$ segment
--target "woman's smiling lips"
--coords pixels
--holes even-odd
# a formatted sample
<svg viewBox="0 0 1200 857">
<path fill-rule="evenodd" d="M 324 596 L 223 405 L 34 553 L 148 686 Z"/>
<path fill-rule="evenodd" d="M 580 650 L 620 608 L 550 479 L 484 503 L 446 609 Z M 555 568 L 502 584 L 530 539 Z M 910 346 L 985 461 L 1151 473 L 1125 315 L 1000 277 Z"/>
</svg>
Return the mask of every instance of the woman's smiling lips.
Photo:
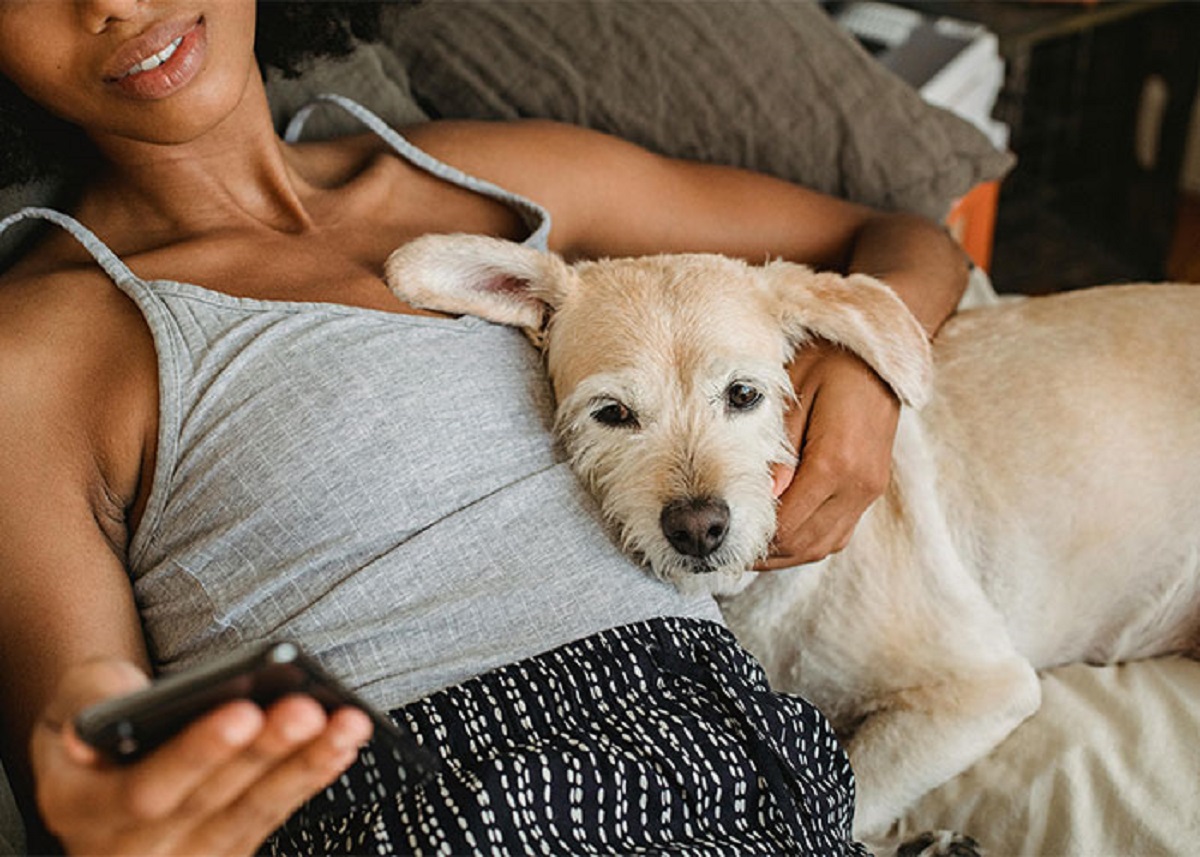
<svg viewBox="0 0 1200 857">
<path fill-rule="evenodd" d="M 201 18 L 162 23 L 122 45 L 105 66 L 104 79 L 106 83 L 117 88 L 124 94 L 137 99 L 152 100 L 167 97 L 189 83 L 202 66 L 207 43 L 205 21 Z"/>
</svg>

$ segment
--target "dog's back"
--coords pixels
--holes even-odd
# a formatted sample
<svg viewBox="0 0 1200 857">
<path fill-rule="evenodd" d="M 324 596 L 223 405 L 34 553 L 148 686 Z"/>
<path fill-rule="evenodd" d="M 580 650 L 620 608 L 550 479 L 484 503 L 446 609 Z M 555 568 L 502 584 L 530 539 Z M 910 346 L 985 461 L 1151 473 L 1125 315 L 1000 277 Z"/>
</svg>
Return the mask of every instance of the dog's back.
<svg viewBox="0 0 1200 857">
<path fill-rule="evenodd" d="M 861 789 L 856 833 L 878 833 L 918 796 L 972 764 L 1038 708 L 1040 694 L 1035 669 L 1077 660 L 1109 661 L 1200 649 L 1200 515 L 1200 287 L 1145 286 L 1099 289 L 1000 305 L 955 317 L 935 339 L 934 394 L 924 409 L 904 413 L 895 449 L 893 479 L 885 496 L 868 510 L 846 550 L 815 567 L 764 575 L 724 608 L 732 628 L 762 661 L 776 686 L 808 695 L 833 721 L 845 738 Z"/>
<path fill-rule="evenodd" d="M 978 570 L 981 584 L 1006 619 L 1015 645 L 1037 667 L 1078 660 L 1109 661 L 1149 656 L 1170 649 L 1196 651 L 1200 617 L 1200 286 L 1146 285 L 1091 289 L 963 313 L 946 325 L 935 344 L 936 377 L 934 398 L 921 414 L 939 470 L 939 492 L 959 548 Z"/>
</svg>

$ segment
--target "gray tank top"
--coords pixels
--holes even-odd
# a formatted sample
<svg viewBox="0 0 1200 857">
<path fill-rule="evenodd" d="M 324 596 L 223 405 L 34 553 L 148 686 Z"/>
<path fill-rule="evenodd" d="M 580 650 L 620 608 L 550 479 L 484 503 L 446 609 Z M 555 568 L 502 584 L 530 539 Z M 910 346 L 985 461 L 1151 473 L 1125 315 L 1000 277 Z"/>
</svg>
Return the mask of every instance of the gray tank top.
<svg viewBox="0 0 1200 857">
<path fill-rule="evenodd" d="M 657 616 L 690 616 L 721 621 L 711 598 L 685 598 L 622 556 L 551 438 L 552 400 L 539 355 L 519 332 L 474 318 L 440 319 L 323 303 L 265 301 L 233 297 L 180 281 L 142 281 L 86 228 L 64 214 L 29 208 L 0 223 L 0 231 L 22 218 L 50 219 L 75 235 L 144 314 L 158 353 L 160 412 L 157 463 L 147 509 L 130 545 L 129 570 L 152 658 L 166 672 L 254 639 L 295 638 L 370 701 L 388 709 L 485 671 L 605 629 Z M 527 243 L 544 248 L 550 224 L 546 212 L 533 203 L 470 177 L 424 154 L 354 102 L 330 97 L 386 140 L 400 156 L 441 178 L 504 201 L 523 215 L 531 230 Z M 287 131 L 289 141 L 299 136 L 307 108 Z"/>
</svg>

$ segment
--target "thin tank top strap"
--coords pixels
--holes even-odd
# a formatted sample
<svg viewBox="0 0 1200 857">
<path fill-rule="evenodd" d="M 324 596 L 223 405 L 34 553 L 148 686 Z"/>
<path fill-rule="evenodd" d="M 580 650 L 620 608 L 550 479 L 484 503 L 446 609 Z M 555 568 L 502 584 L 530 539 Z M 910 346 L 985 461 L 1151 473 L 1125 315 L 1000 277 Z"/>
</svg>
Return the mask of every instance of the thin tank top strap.
<svg viewBox="0 0 1200 857">
<path fill-rule="evenodd" d="M 127 290 L 131 285 L 142 282 L 100 238 L 84 225 L 72 217 L 56 210 L 42 207 L 26 207 L 0 221 L 0 235 L 10 227 L 21 221 L 38 219 L 50 222 L 62 228 L 76 239 L 111 279 L 120 287 Z"/>
<path fill-rule="evenodd" d="M 521 215 L 531 233 L 522 243 L 540 250 L 547 250 L 552 218 L 547 210 L 531 200 L 468 174 L 431 156 L 411 143 L 374 113 L 351 99 L 335 94 L 322 94 L 298 110 L 287 126 L 284 137 L 290 144 L 299 141 L 305 123 L 313 111 L 324 103 L 334 104 L 346 111 L 383 139 L 402 157 L 415 166 L 452 183 L 502 202 L 514 208 Z"/>
</svg>

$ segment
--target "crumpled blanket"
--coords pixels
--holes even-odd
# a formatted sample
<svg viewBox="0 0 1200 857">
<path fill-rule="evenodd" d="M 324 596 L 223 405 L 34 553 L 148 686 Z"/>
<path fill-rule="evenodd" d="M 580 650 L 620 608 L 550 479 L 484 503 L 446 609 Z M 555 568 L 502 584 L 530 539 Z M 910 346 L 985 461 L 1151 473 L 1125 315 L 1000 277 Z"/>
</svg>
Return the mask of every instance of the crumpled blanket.
<svg viewBox="0 0 1200 857">
<path fill-rule="evenodd" d="M 1079 664 L 1054 669 L 1043 676 L 1043 707 L 989 756 L 925 798 L 901 821 L 901 833 L 948 828 L 974 836 L 993 857 L 1016 855 L 1095 857 L 1132 857 L 1197 854 L 1200 841 L 1200 663 L 1175 657 L 1102 667 Z"/>
</svg>

